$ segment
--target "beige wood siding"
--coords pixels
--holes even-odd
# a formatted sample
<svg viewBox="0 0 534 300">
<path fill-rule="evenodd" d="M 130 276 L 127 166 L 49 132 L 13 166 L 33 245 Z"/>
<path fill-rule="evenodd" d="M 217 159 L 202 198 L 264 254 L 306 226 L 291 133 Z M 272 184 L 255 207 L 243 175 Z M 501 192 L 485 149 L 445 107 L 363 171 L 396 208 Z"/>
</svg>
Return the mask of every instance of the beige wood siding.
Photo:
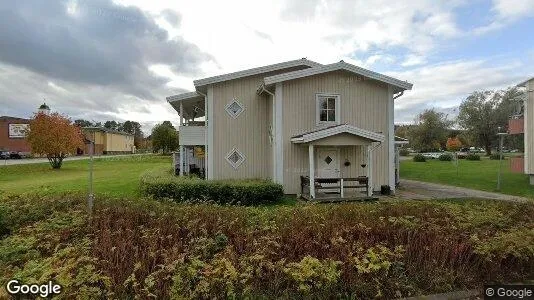
<svg viewBox="0 0 534 300">
<path fill-rule="evenodd" d="M 134 143 L 133 138 L 133 136 L 124 135 L 120 134 L 106 132 L 105 135 L 106 142 L 105 144 L 104 151 L 109 151 L 116 152 L 114 151 L 128 152 L 132 151 L 132 147 Z"/>
<path fill-rule="evenodd" d="M 525 126 L 524 130 L 525 134 L 525 154 L 526 160 L 525 167 L 525 174 L 534 174 L 534 92 L 527 92 L 534 90 L 534 79 L 527 82 L 526 86 L 527 94 L 525 116 Z"/>
<path fill-rule="evenodd" d="M 264 93 L 258 96 L 257 91 L 264 77 L 302 69 L 306 67 L 297 67 L 278 71 L 218 83 L 213 85 L 213 119 L 209 121 L 213 123 L 213 179 L 246 178 L 272 178 L 272 145 L 269 139 L 269 127 L 272 122 L 272 97 Z M 226 161 L 226 156 L 235 147 L 247 158 L 236 170 Z M 235 97 L 246 108 L 235 120 L 225 110 L 226 105 L 232 102 Z"/>
<path fill-rule="evenodd" d="M 284 185 L 286 193 L 296 193 L 300 192 L 299 181 L 299 175 L 308 175 L 308 147 L 291 143 L 291 137 L 309 131 L 316 130 L 316 93 L 322 93 L 340 94 L 341 123 L 346 123 L 367 130 L 384 134 L 386 141 L 373 151 L 373 176 L 374 190 L 379 190 L 381 185 L 388 184 L 388 142 L 390 138 L 388 134 L 387 106 L 389 93 L 387 84 L 372 80 L 368 80 L 350 73 L 339 71 L 283 82 L 283 120 L 284 134 L 283 138 L 284 144 Z M 347 156 L 354 161 L 346 172 L 350 174 L 361 175 L 365 172 L 357 160 L 362 160 L 361 149 L 353 147 L 344 150 Z M 341 157 L 341 165 L 345 159 Z"/>
</svg>

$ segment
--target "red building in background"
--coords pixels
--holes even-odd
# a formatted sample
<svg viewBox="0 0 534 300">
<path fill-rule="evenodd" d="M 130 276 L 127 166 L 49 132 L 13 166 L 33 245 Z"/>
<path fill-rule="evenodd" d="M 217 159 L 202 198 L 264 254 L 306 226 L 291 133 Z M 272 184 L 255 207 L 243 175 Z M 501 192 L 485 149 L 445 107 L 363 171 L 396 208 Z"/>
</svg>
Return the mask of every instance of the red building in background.
<svg viewBox="0 0 534 300">
<path fill-rule="evenodd" d="M 25 137 L 24 129 L 28 128 L 30 120 L 22 118 L 6 116 L 0 116 L 0 150 L 13 152 L 31 153 L 31 148 Z"/>
<path fill-rule="evenodd" d="M 29 155 L 31 152 L 31 147 L 25 138 L 26 134 L 25 132 L 29 127 L 30 119 L 7 116 L 0 116 L 0 151 L 6 151 L 19 153 L 19 157 Z M 48 114 L 50 110 L 49 106 L 44 103 L 38 107 L 38 112 Z"/>
</svg>

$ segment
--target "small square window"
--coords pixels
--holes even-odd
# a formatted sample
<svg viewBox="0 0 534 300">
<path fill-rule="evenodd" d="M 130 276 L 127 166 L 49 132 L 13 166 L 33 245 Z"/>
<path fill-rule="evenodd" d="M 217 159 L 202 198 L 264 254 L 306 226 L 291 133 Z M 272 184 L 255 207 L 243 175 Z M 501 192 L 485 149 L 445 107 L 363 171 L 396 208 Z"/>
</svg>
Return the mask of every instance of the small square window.
<svg viewBox="0 0 534 300">
<path fill-rule="evenodd" d="M 340 124 L 339 95 L 334 95 L 316 94 L 317 106 L 317 113 L 316 118 L 318 126 L 322 125 L 331 124 Z"/>
<path fill-rule="evenodd" d="M 244 106 L 235 98 L 234 97 L 233 101 L 228 104 L 227 104 L 225 109 L 229 115 L 235 119 L 244 111 Z"/>
<path fill-rule="evenodd" d="M 237 148 L 234 148 L 227 154 L 226 159 L 231 166 L 235 169 L 236 169 L 244 162 L 246 158 Z"/>
</svg>

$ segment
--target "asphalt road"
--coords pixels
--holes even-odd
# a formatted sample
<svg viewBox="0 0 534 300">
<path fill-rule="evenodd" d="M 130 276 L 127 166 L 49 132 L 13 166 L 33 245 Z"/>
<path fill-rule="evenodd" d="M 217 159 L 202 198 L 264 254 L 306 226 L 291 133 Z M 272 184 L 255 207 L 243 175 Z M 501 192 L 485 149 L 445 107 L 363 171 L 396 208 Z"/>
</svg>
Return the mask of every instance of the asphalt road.
<svg viewBox="0 0 534 300">
<path fill-rule="evenodd" d="M 11 165 L 31 164 L 42 163 L 48 163 L 48 159 L 46 158 L 31 158 L 27 159 L 12 159 L 0 160 L 0 166 Z M 148 154 L 125 154 L 121 155 L 106 155 L 94 156 L 94 158 L 108 158 L 128 156 L 146 155 Z M 75 156 L 71 157 L 68 157 L 64 159 L 64 161 L 68 161 L 83 160 L 89 159 L 89 156 Z"/>
</svg>

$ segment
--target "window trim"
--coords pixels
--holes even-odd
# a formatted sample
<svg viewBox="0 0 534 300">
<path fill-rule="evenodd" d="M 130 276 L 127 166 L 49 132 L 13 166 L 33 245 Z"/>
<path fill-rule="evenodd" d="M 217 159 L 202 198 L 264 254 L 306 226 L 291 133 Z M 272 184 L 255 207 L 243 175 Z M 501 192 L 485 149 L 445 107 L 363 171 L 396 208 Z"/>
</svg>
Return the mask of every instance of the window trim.
<svg viewBox="0 0 534 300">
<path fill-rule="evenodd" d="M 341 115 L 340 98 L 340 94 L 332 93 L 316 93 L 315 95 L 316 107 L 316 125 L 318 126 L 333 125 L 337 125 L 341 124 Z M 336 104 L 335 113 L 335 121 L 320 121 L 320 101 L 319 101 L 321 97 L 335 97 L 335 106 Z"/>
</svg>

